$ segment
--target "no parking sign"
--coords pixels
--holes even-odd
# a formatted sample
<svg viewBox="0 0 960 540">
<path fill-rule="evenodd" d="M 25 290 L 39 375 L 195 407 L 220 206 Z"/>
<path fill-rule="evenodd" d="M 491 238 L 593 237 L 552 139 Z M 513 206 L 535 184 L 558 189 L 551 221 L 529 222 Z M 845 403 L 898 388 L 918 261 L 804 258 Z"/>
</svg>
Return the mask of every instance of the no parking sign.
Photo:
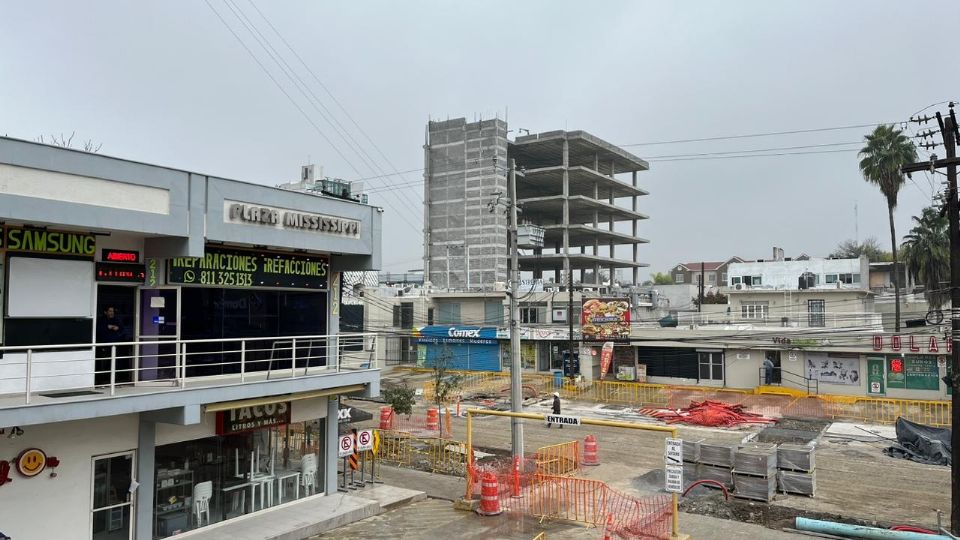
<svg viewBox="0 0 960 540">
<path fill-rule="evenodd" d="M 373 450 L 374 442 L 374 435 L 372 429 L 362 430 L 357 432 L 357 450 L 362 452 L 363 451 Z"/>
<path fill-rule="evenodd" d="M 338 457 L 347 457 L 354 453 L 354 442 L 353 435 L 344 435 L 339 438 L 338 449 Z"/>
</svg>

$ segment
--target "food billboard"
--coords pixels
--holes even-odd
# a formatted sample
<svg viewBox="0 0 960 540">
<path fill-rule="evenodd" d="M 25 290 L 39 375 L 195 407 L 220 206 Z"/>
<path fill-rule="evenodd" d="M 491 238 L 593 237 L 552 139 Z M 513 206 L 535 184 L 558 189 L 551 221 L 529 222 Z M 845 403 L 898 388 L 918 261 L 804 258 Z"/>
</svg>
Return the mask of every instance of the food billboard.
<svg viewBox="0 0 960 540">
<path fill-rule="evenodd" d="M 581 314 L 581 328 L 583 339 L 590 341 L 628 340 L 630 336 L 630 305 L 628 299 L 588 299 L 583 302 Z"/>
</svg>

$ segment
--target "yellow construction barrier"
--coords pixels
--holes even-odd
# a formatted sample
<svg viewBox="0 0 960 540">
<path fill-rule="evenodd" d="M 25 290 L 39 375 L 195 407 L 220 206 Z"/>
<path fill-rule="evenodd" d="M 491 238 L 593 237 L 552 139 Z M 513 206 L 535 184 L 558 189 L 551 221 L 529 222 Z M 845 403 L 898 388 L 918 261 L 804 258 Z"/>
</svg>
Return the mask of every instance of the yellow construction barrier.
<svg viewBox="0 0 960 540">
<path fill-rule="evenodd" d="M 462 476 L 466 476 L 466 445 L 462 442 L 449 439 L 433 437 L 417 437 L 405 432 L 387 431 L 380 430 L 381 440 L 377 458 L 383 462 L 392 465 L 406 467 L 415 466 L 419 468 L 442 473 Z"/>
<path fill-rule="evenodd" d="M 380 430 L 380 445 L 378 451 L 377 459 L 382 462 L 399 466 L 409 466 L 412 462 L 412 448 L 410 444 L 411 437 L 408 433 Z"/>
<path fill-rule="evenodd" d="M 535 459 L 536 463 L 537 473 L 552 476 L 564 476 L 576 473 L 580 468 L 580 462 L 579 441 L 574 440 L 564 443 L 542 447 L 537 450 Z"/>
<path fill-rule="evenodd" d="M 931 426 L 948 427 L 952 424 L 952 404 L 947 401 L 914 400 L 891 398 L 858 398 L 851 402 L 845 399 L 846 396 L 833 396 L 825 395 L 816 397 L 830 404 L 826 409 L 832 419 L 851 419 L 877 423 L 894 423 L 899 416 L 911 421 Z"/>
<path fill-rule="evenodd" d="M 557 391 L 566 399 L 622 404 L 637 407 L 685 407 L 689 402 L 710 399 L 739 402 L 757 394 L 753 389 L 716 388 L 616 381 L 594 381 L 587 383 L 571 384 L 567 378 L 561 388 L 556 388 L 551 375 L 524 373 L 523 384 L 543 394 Z M 881 397 L 828 395 L 796 396 L 762 394 L 768 398 L 782 397 L 784 414 L 814 417 L 836 420 L 843 419 L 874 423 L 891 424 L 899 417 L 932 426 L 950 426 L 952 410 L 950 401 L 913 400 Z M 509 373 L 481 372 L 460 372 L 464 377 L 463 384 L 457 393 L 464 396 L 480 393 L 505 394 L 510 384 Z M 433 394 L 433 383 L 429 382 L 424 385 L 424 394 L 429 402 Z"/>
</svg>

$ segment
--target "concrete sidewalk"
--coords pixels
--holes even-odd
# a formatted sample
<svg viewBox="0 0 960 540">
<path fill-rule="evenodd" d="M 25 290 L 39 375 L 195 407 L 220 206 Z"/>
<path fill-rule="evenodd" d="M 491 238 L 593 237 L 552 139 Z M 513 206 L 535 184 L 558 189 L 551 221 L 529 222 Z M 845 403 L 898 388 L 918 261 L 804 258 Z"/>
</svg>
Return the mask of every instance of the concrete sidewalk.
<svg viewBox="0 0 960 540">
<path fill-rule="evenodd" d="M 424 538 L 438 537 L 471 539 L 496 538 L 528 540 L 543 530 L 551 537 L 597 540 L 599 529 L 564 523 L 546 522 L 541 526 L 535 518 L 503 515 L 497 518 L 484 518 L 468 512 L 454 510 L 451 502 L 463 496 L 466 485 L 462 478 L 408 469 L 383 466 L 382 477 L 386 484 L 399 485 L 426 492 L 429 496 L 436 499 L 428 503 L 418 503 L 333 531 L 318 538 L 361 538 L 368 534 L 384 540 L 419 537 Z M 748 539 L 797 540 L 803 536 L 756 525 L 680 512 L 680 530 L 694 539 Z"/>
<path fill-rule="evenodd" d="M 265 510 L 191 531 L 180 536 L 194 540 L 299 540 L 378 515 L 392 508 L 425 500 L 426 493 L 392 486 L 383 485 L 345 494 L 339 493 L 292 502 Z"/>
</svg>

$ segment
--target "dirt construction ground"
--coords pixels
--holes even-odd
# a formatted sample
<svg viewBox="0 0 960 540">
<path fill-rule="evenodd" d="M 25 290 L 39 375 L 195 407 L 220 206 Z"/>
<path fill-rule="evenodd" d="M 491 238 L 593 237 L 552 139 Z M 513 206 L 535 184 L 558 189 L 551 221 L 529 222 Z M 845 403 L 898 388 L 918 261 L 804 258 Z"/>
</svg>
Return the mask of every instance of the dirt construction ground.
<svg viewBox="0 0 960 540">
<path fill-rule="evenodd" d="M 712 490 L 700 487 L 682 502 L 685 511 L 755 523 L 777 529 L 790 526 L 795 515 L 827 519 L 839 519 L 883 526 L 907 524 L 934 529 L 937 509 L 949 511 L 949 468 L 925 465 L 886 456 L 881 452 L 890 441 L 870 437 L 864 432 L 865 437 L 843 437 L 821 436 L 817 442 L 816 461 L 816 497 L 779 494 L 771 504 L 734 499 L 728 504 Z M 584 468 L 583 476 L 607 482 L 613 488 L 635 494 L 650 493 L 661 488 L 665 434 L 596 426 L 584 426 L 547 429 L 537 421 L 524 421 L 525 451 L 530 454 L 540 447 L 582 438 L 591 433 L 597 438 L 601 463 L 600 467 Z M 473 438 L 475 447 L 509 450 L 511 434 L 509 418 L 488 416 L 475 419 Z M 738 442 L 762 428 L 725 429 L 680 427 L 680 437 L 686 439 L 702 439 L 713 442 Z M 599 404 L 564 402 L 564 414 L 611 418 Z M 464 418 L 453 418 L 453 439 L 466 440 L 466 422 Z M 380 403 L 350 400 L 349 405 L 370 411 L 377 419 Z M 525 412 L 548 413 L 548 401 L 528 402 Z M 625 417 L 615 418 L 629 421 L 650 422 L 638 417 L 630 419 L 628 410 Z M 418 403 L 418 412 L 423 412 L 426 404 Z"/>
</svg>

